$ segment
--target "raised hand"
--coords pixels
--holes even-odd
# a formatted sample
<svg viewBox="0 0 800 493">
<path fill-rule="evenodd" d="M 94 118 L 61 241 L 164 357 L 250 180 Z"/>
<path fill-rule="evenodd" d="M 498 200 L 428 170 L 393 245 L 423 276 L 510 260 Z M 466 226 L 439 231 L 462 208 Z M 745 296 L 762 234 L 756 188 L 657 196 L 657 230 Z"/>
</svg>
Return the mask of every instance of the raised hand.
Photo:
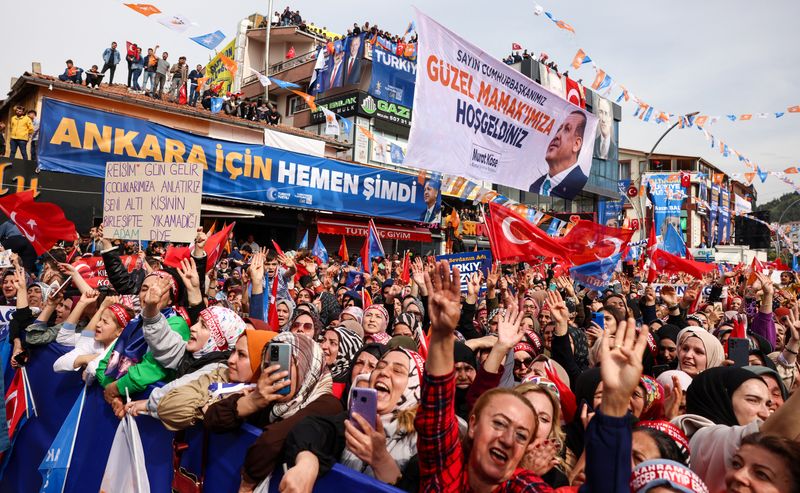
<svg viewBox="0 0 800 493">
<path fill-rule="evenodd" d="M 453 267 L 451 272 L 449 262 L 441 261 L 436 264 L 434 272 L 425 275 L 425 283 L 429 296 L 428 306 L 431 323 L 431 334 L 441 338 L 452 337 L 460 316 L 461 309 L 460 280 L 460 275 L 458 267 Z"/>
<path fill-rule="evenodd" d="M 551 314 L 554 321 L 556 322 L 555 335 L 562 336 L 566 334 L 568 330 L 569 312 L 562 297 L 558 291 L 547 291 L 547 303 L 551 310 Z"/>
<path fill-rule="evenodd" d="M 637 336 L 636 320 L 628 317 L 627 321 L 618 322 L 615 338 L 603 337 L 601 344 L 601 373 L 603 384 L 603 398 L 601 406 L 602 412 L 608 416 L 622 417 L 626 414 L 631 396 L 639 384 L 642 373 L 642 357 L 647 344 L 648 329 L 644 326 Z"/>
<path fill-rule="evenodd" d="M 89 305 L 96 302 L 101 294 L 95 290 L 89 290 L 91 291 L 83 292 L 78 302 L 85 305 Z"/>
<path fill-rule="evenodd" d="M 295 262 L 293 258 L 288 256 L 284 254 L 279 254 L 277 258 L 280 264 L 284 266 L 286 269 L 290 269 L 295 268 Z"/>
<path fill-rule="evenodd" d="M 118 296 L 106 296 L 100 306 L 100 309 L 104 309 L 108 307 L 113 304 L 121 302 L 120 301 L 120 297 Z"/>
<path fill-rule="evenodd" d="M 194 242 L 194 247 L 193 256 L 199 258 L 205 256 L 204 247 L 207 241 L 207 235 L 202 228 L 198 228 L 198 230 Z"/>
<path fill-rule="evenodd" d="M 188 259 L 182 259 L 179 267 L 177 270 L 186 288 L 187 300 L 192 307 L 202 303 L 202 294 L 200 291 L 200 280 L 195 261 L 193 257 L 189 257 Z"/>
<path fill-rule="evenodd" d="M 155 317 L 158 313 L 160 304 L 163 297 L 169 293 L 170 287 L 169 279 L 163 278 L 159 278 L 156 282 L 149 286 L 141 298 L 141 302 L 143 310 L 143 316 L 147 318 Z"/>
<path fill-rule="evenodd" d="M 467 295 L 466 299 L 467 303 L 472 304 L 476 304 L 479 295 L 482 278 L 482 274 L 479 270 L 478 272 L 472 273 L 469 278 L 467 284 Z"/>
<path fill-rule="evenodd" d="M 648 286 L 645 290 L 643 296 L 644 302 L 646 306 L 654 306 L 656 303 L 656 297 L 654 288 L 652 286 Z"/>
<path fill-rule="evenodd" d="M 680 381 L 677 376 L 673 376 L 672 379 L 673 384 L 672 391 L 670 391 L 665 388 L 667 395 L 664 402 L 664 413 L 667 420 L 673 419 L 681 414 L 680 409 L 683 399 L 683 395 L 684 393 L 681 387 Z"/>
<path fill-rule="evenodd" d="M 255 254 L 254 254 L 248 267 L 247 271 L 250 277 L 254 290 L 256 286 L 263 286 L 264 276 L 264 266 L 265 254 L 260 252 Z M 259 291 L 257 294 L 264 291 Z"/>
<path fill-rule="evenodd" d="M 425 286 L 425 268 L 421 257 L 417 256 L 411 265 L 411 269 L 412 279 L 417 286 Z"/>
<path fill-rule="evenodd" d="M 663 286 L 660 292 L 660 297 L 668 307 L 675 306 L 677 303 L 677 299 L 675 291 L 671 286 Z"/>
<path fill-rule="evenodd" d="M 487 290 L 490 291 L 494 291 L 498 286 L 499 281 L 501 277 L 501 272 L 500 268 L 499 263 L 493 263 L 492 267 L 488 274 L 486 278 Z"/>
<path fill-rule="evenodd" d="M 503 349 L 503 353 L 506 353 L 523 339 L 524 333 L 521 327 L 521 321 L 524 315 L 514 303 L 507 309 L 498 315 L 497 336 L 497 345 Z"/>
</svg>

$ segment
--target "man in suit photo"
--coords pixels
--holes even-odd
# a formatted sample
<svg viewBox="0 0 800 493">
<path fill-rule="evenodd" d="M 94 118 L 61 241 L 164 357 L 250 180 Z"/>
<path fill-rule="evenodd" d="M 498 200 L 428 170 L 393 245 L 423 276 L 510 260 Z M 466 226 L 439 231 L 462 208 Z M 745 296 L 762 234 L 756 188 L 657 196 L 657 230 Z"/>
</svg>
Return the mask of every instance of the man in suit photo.
<svg viewBox="0 0 800 493">
<path fill-rule="evenodd" d="M 332 58 L 330 70 L 326 72 L 325 91 L 342 85 L 344 51 L 340 44 L 337 48 Z"/>
<path fill-rule="evenodd" d="M 360 82 L 361 70 L 361 63 L 362 53 L 361 51 L 363 35 L 351 35 L 347 51 L 347 58 L 344 69 L 344 84 L 349 85 L 357 84 Z"/>
<path fill-rule="evenodd" d="M 420 216 L 420 221 L 427 223 L 435 222 L 439 222 L 440 204 L 438 200 L 441 184 L 440 180 L 429 178 L 424 182 L 423 199 L 426 205 L 426 211 Z"/>
<path fill-rule="evenodd" d="M 613 114 L 611 101 L 606 99 L 600 99 L 597 105 L 598 129 L 594 147 L 594 155 L 597 159 L 616 161 L 618 155 L 617 148 L 613 140 Z"/>
<path fill-rule="evenodd" d="M 582 190 L 588 179 L 577 162 L 584 140 L 584 136 L 587 120 L 586 115 L 580 110 L 572 111 L 561 125 L 547 147 L 545 159 L 548 165 L 548 172 L 536 180 L 530 187 L 529 191 L 546 196 L 554 195 L 566 199 L 572 199 Z"/>
</svg>

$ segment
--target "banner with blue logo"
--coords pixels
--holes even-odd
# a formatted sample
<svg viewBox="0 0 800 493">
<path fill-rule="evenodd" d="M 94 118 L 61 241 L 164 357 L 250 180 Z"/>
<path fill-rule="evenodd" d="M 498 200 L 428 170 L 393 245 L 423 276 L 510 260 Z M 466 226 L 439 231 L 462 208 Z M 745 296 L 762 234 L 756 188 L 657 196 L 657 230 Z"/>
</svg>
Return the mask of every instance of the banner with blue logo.
<svg viewBox="0 0 800 493">
<path fill-rule="evenodd" d="M 708 246 L 713 246 L 716 242 L 715 227 L 718 219 L 719 211 L 719 207 L 720 185 L 712 184 L 711 188 L 710 205 L 708 235 Z"/>
<path fill-rule="evenodd" d="M 424 190 L 416 176 L 340 162 L 261 145 L 243 144 L 195 135 L 144 120 L 115 114 L 45 98 L 43 103 L 40 132 L 39 165 L 44 170 L 104 178 L 107 161 L 149 161 L 173 163 L 198 162 L 204 166 L 203 194 L 266 204 L 376 216 L 421 222 L 428 207 L 424 199 Z M 437 203 L 442 199 L 437 193 Z"/>
<path fill-rule="evenodd" d="M 622 209 L 622 200 L 610 200 L 603 197 L 598 198 L 598 221 L 604 225 L 609 225 L 610 222 L 615 221 L 618 223 L 620 214 Z"/>
<path fill-rule="evenodd" d="M 381 48 L 376 44 L 373 48 L 371 81 L 368 93 L 386 101 L 408 107 L 412 107 L 413 103 L 417 66 L 415 62 L 403 57 L 398 56 Z"/>
<path fill-rule="evenodd" d="M 621 259 L 621 253 L 617 253 L 609 257 L 604 258 L 600 260 L 569 268 L 569 274 L 572 279 L 582 285 L 595 291 L 601 292 L 608 288 L 615 270 Z"/>
<path fill-rule="evenodd" d="M 730 231 L 731 227 L 730 222 L 730 198 L 728 189 L 724 186 L 722 186 L 720 194 L 719 215 L 719 222 L 717 230 L 717 243 L 727 243 L 730 238 Z"/>
<path fill-rule="evenodd" d="M 454 254 L 436 256 L 437 261 L 442 260 L 447 260 L 451 266 L 458 266 L 461 279 L 461 292 L 467 294 L 467 284 L 471 275 L 478 272 L 482 272 L 485 276 L 492 267 L 492 258 L 490 250 L 483 250 L 481 251 L 460 253 Z M 484 286 L 485 282 L 480 284 Z"/>
<path fill-rule="evenodd" d="M 680 220 L 683 201 L 686 196 L 678 173 L 670 174 L 652 174 L 647 177 L 649 199 L 653 202 L 654 212 L 654 224 L 658 239 L 662 242 L 667 229 L 668 224 L 673 226 L 680 232 Z"/>
</svg>

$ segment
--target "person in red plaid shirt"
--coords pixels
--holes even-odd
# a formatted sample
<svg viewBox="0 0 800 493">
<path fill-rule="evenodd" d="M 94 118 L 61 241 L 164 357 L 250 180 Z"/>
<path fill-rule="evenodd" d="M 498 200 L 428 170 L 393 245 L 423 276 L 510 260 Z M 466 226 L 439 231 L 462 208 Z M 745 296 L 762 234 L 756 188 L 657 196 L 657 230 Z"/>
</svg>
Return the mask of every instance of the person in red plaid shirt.
<svg viewBox="0 0 800 493">
<path fill-rule="evenodd" d="M 487 392 L 477 401 L 470 415 L 468 435 L 463 446 L 460 440 L 455 410 L 454 331 L 461 315 L 460 275 L 457 266 L 451 270 L 447 261 L 437 262 L 434 272 L 425 274 L 425 282 L 429 295 L 429 309 L 431 324 L 429 349 L 422 386 L 422 397 L 415 421 L 421 480 L 420 492 L 474 492 L 478 493 L 547 492 L 553 491 L 539 476 L 518 466 L 526 450 L 535 438 L 537 426 L 536 413 L 530 403 L 520 395 L 508 389 L 494 389 Z M 500 323 L 516 325 L 518 331 L 522 315 L 513 307 L 501 316 Z"/>
</svg>

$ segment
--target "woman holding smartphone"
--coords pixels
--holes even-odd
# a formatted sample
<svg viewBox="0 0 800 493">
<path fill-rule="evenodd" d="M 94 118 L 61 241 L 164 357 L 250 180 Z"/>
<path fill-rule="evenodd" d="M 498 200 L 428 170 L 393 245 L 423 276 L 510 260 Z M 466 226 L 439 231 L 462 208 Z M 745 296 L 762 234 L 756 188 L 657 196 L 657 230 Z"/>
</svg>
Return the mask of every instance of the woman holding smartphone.
<svg viewBox="0 0 800 493">
<path fill-rule="evenodd" d="M 368 389 L 353 388 L 349 404 L 349 410 L 334 416 L 313 416 L 305 419 L 291 431 L 287 438 L 284 453 L 290 466 L 282 481 L 282 487 L 302 491 L 311 491 L 318 476 L 326 473 L 337 462 L 389 484 L 404 488 L 416 481 L 404 475 L 410 459 L 416 455 L 416 434 L 413 423 L 420 397 L 420 380 L 424 362 L 418 353 L 399 347 L 385 354 L 370 375 Z M 364 416 L 370 409 L 375 409 L 371 416 Z"/>
</svg>

